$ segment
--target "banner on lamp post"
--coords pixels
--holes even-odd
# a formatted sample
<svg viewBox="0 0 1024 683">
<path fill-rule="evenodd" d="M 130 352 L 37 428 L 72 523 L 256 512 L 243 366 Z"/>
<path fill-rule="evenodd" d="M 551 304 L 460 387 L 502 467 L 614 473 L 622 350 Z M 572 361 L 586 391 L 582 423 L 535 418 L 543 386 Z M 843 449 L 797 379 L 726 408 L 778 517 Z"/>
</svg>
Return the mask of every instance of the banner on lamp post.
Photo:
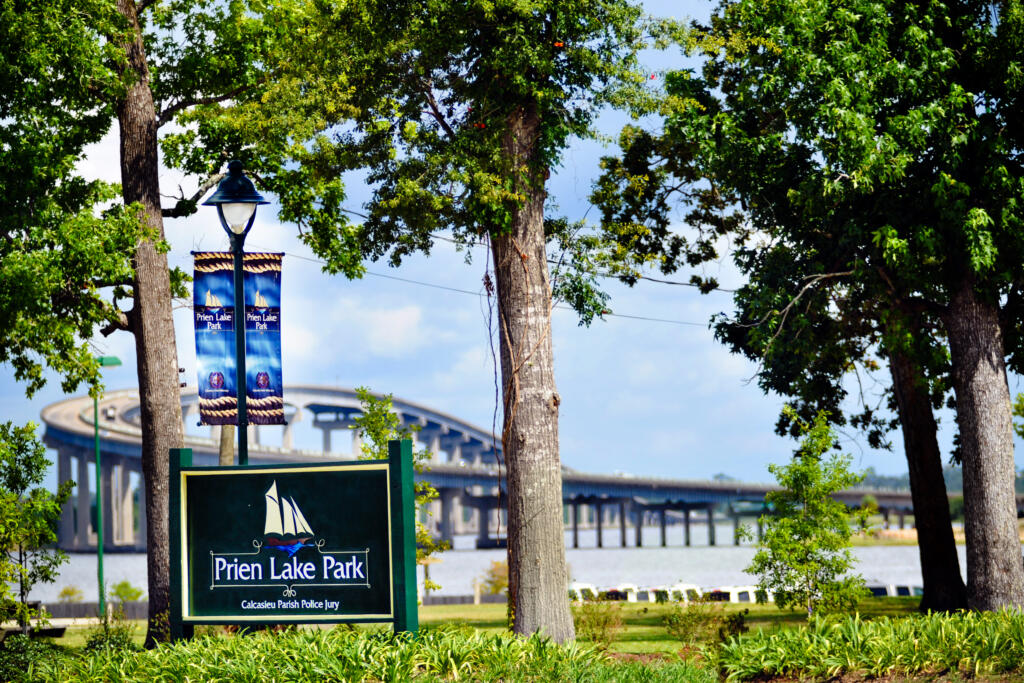
<svg viewBox="0 0 1024 683">
<path fill-rule="evenodd" d="M 232 252 L 194 252 L 194 294 L 193 298 L 200 414 L 200 423 L 206 425 L 238 424 L 236 357 L 235 353 L 235 324 Z M 284 424 L 280 326 L 280 290 L 282 253 L 245 253 L 243 261 L 244 299 L 245 303 L 247 412 L 249 424 Z"/>
<path fill-rule="evenodd" d="M 200 415 L 200 424 L 211 425 L 238 424 L 234 322 L 234 298 L 232 253 L 228 252 L 194 252 L 193 302 Z"/>
<path fill-rule="evenodd" d="M 250 424 L 265 425 L 284 424 L 281 354 L 281 268 L 283 253 L 246 253 L 243 260 L 246 340 L 246 387 L 248 420 Z"/>
</svg>

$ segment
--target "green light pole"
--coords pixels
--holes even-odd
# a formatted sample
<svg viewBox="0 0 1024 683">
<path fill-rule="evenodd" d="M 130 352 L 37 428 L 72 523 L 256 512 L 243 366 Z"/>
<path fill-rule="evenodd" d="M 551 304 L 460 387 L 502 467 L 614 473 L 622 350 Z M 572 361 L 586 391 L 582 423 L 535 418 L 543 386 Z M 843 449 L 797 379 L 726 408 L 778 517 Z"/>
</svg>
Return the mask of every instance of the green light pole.
<svg viewBox="0 0 1024 683">
<path fill-rule="evenodd" d="M 100 439 L 99 434 L 99 419 L 98 404 L 99 392 L 94 393 L 94 439 L 95 465 L 97 537 L 97 573 L 99 594 L 98 601 L 98 609 L 101 620 L 105 620 L 105 592 L 104 571 L 103 500 L 102 489 Z M 115 356 L 100 356 L 96 359 L 101 367 L 121 366 L 121 360 Z M 79 495 L 83 495 L 80 490 Z"/>
<path fill-rule="evenodd" d="M 238 413 L 238 465 L 248 465 L 247 431 L 248 421 L 246 397 L 245 329 L 244 284 L 243 276 L 244 240 L 253 223 L 257 205 L 270 203 L 256 191 L 250 179 L 244 174 L 241 162 L 235 160 L 228 163 L 228 174 L 220 183 L 215 193 L 202 204 L 206 206 L 216 206 L 222 226 L 229 236 L 233 256 L 234 308 L 233 319 L 236 347 L 236 386 Z"/>
</svg>

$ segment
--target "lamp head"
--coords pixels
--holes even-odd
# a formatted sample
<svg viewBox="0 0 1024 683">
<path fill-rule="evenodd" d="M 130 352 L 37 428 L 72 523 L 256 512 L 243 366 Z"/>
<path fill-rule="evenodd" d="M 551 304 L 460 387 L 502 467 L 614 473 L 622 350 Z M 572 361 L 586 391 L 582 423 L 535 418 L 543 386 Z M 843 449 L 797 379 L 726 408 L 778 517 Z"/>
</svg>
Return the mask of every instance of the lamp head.
<svg viewBox="0 0 1024 683">
<path fill-rule="evenodd" d="M 251 226 L 257 205 L 270 203 L 257 192 L 252 182 L 243 172 L 241 161 L 234 160 L 228 163 L 228 175 L 220 181 L 216 192 L 202 204 L 216 207 L 225 230 L 236 235 L 244 234 Z"/>
</svg>

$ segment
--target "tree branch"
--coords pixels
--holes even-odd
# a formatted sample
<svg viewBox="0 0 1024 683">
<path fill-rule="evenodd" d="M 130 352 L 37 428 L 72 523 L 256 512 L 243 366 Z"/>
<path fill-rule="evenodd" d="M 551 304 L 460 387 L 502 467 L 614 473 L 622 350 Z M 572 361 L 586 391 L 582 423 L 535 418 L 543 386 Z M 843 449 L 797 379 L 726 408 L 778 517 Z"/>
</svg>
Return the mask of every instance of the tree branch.
<svg viewBox="0 0 1024 683">
<path fill-rule="evenodd" d="M 125 331 L 134 332 L 134 327 L 132 323 L 133 317 L 130 312 L 127 313 L 120 310 L 113 311 L 115 318 L 100 330 L 102 335 L 106 337 L 117 331 Z"/>
<path fill-rule="evenodd" d="M 140 0 L 136 6 L 136 12 L 139 16 L 147 9 L 159 0 Z"/>
<path fill-rule="evenodd" d="M 919 314 L 929 314 L 942 318 L 947 312 L 947 307 L 941 305 L 922 297 L 908 297 L 902 295 L 885 268 L 881 266 L 876 266 L 876 271 L 886 284 L 893 302 L 902 310 L 908 313 Z"/>
<path fill-rule="evenodd" d="M 186 217 L 195 213 L 197 203 L 209 190 L 220 182 L 224 177 L 224 173 L 219 173 L 211 176 L 201 183 L 196 192 L 191 197 L 186 198 L 183 191 L 179 185 L 180 196 L 176 198 L 177 202 L 173 208 L 165 208 L 161 209 L 161 213 L 164 218 L 173 218 Z"/>
<path fill-rule="evenodd" d="M 797 304 L 804 294 L 816 284 L 822 280 L 851 276 L 856 272 L 850 269 L 850 271 L 827 273 L 817 275 L 809 276 L 804 279 L 806 283 L 784 308 L 779 313 L 782 317 L 778 328 L 769 343 L 769 347 L 772 341 L 779 335 L 787 317 L 792 308 Z M 752 323 L 746 324 L 737 323 L 737 326 L 742 327 L 750 328 L 758 326 L 767 321 L 775 312 L 771 312 L 766 314 L 760 319 Z"/>
<path fill-rule="evenodd" d="M 441 113 L 438 105 L 434 96 L 431 84 L 427 83 L 423 83 L 423 92 L 427 99 L 428 104 L 430 107 L 430 113 L 445 131 L 449 137 L 454 137 L 455 133 L 444 117 Z"/>
<path fill-rule="evenodd" d="M 248 85 L 244 85 L 220 95 L 202 98 L 185 99 L 174 103 L 163 110 L 157 115 L 158 127 L 170 122 L 178 112 L 193 106 L 219 103 L 230 99 L 244 92 L 253 86 Z"/>
</svg>

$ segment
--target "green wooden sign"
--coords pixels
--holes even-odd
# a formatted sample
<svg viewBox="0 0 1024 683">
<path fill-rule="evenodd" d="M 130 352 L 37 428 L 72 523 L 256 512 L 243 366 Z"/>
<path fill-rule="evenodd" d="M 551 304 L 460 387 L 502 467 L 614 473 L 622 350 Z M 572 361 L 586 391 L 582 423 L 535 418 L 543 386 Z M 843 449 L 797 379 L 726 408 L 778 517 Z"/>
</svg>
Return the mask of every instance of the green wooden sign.
<svg viewBox="0 0 1024 683">
<path fill-rule="evenodd" d="M 232 467 L 192 467 L 190 449 L 174 449 L 171 453 L 171 536 L 172 630 L 176 636 L 187 636 L 191 626 L 198 623 L 247 624 L 334 622 L 394 622 L 396 630 L 416 630 L 415 543 L 411 441 L 389 443 L 389 460 L 315 464 Z"/>
</svg>

